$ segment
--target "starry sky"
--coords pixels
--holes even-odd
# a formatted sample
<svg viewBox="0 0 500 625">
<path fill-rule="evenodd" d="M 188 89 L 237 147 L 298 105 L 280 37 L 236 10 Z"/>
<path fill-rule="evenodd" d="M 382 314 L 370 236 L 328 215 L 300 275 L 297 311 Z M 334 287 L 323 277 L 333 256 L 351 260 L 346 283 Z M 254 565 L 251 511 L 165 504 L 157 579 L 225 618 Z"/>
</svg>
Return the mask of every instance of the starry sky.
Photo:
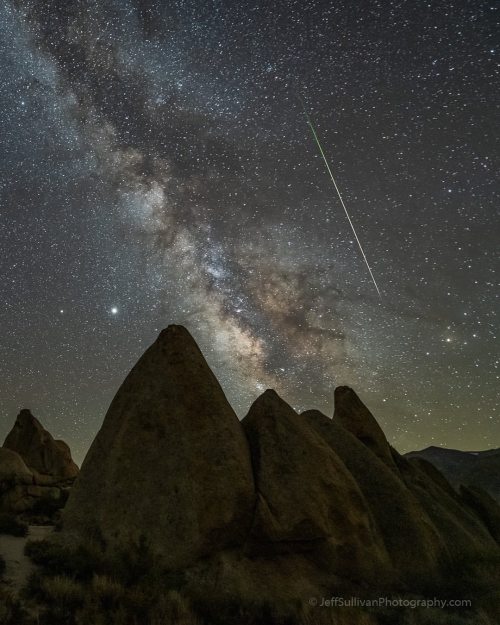
<svg viewBox="0 0 500 625">
<path fill-rule="evenodd" d="M 2 301 L 0 312 L 0 439 L 8 432 L 20 407 L 28 407 L 56 437 L 63 437 L 81 462 L 120 383 L 140 355 L 166 324 L 181 323 L 195 336 L 239 417 L 265 388 L 273 387 L 298 410 L 315 407 L 331 415 L 335 385 L 351 384 L 375 414 L 393 445 L 402 452 L 436 443 L 469 450 L 500 446 L 496 333 L 498 209 L 497 134 L 499 13 L 494 3 L 480 0 L 287 1 L 175 0 L 2 0 L 0 6 L 0 266 Z M 308 127 L 299 96 L 313 120 L 379 287 L 379 298 Z"/>
</svg>

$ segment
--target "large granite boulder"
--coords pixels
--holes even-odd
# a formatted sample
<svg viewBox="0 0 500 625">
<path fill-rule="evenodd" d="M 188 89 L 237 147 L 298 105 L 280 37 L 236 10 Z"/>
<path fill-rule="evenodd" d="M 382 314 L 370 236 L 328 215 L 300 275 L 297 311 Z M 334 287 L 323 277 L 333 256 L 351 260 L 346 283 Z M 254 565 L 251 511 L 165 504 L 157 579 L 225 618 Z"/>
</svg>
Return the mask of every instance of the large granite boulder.
<svg viewBox="0 0 500 625">
<path fill-rule="evenodd" d="M 79 471 L 77 465 L 73 462 L 69 448 L 64 442 L 55 440 L 52 436 L 26 408 L 20 412 L 12 429 L 6 438 L 3 447 L 13 451 L 20 455 L 31 470 L 55 480 L 70 480 L 75 478 Z M 39 481 L 44 481 L 41 476 Z"/>
<path fill-rule="evenodd" d="M 447 554 L 445 539 L 441 536 L 415 496 L 408 488 L 399 475 L 393 461 L 388 462 L 385 452 L 380 458 L 380 447 L 372 451 L 369 447 L 349 430 L 360 431 L 357 427 L 346 427 L 348 415 L 344 413 L 342 421 L 330 418 L 315 409 L 300 414 L 302 418 L 312 427 L 342 460 L 359 487 L 364 496 L 400 581 L 410 586 L 425 580 L 432 580 L 438 577 Z"/>
<path fill-rule="evenodd" d="M 41 475 L 29 468 L 19 454 L 3 446 L 0 450 L 0 513 L 12 514 L 14 515 L 23 514 L 32 520 L 31 513 L 36 513 L 37 519 L 45 522 L 63 505 L 66 499 L 66 489 L 58 486 L 52 477 Z"/>
<path fill-rule="evenodd" d="M 340 386 L 335 389 L 334 395 L 335 409 L 333 419 L 338 422 L 377 456 L 390 467 L 394 466 L 393 460 L 389 444 L 382 430 L 374 417 L 355 392 L 350 387 L 344 386 Z"/>
<path fill-rule="evenodd" d="M 16 452 L 4 447 L 0 447 L 0 483 L 31 484 L 33 483 L 34 476 L 32 471 L 27 466 L 22 457 Z"/>
<path fill-rule="evenodd" d="M 294 410 L 273 391 L 268 390 L 254 402 L 243 422 L 251 451 L 257 490 L 257 504 L 252 532 L 253 538 L 280 551 L 293 551 L 318 548 L 330 554 L 330 569 L 351 578 L 365 578 L 376 571 L 380 580 L 389 569 L 389 559 L 365 499 L 354 479 L 340 458 Z"/>
<path fill-rule="evenodd" d="M 111 404 L 100 429 L 85 459 L 63 515 L 64 534 L 80 541 L 98 535 L 108 551 L 129 547 L 134 543 L 145 542 L 167 567 L 179 568 L 205 555 L 242 541 L 250 527 L 255 497 L 249 450 L 241 425 L 197 345 L 186 329 L 179 326 L 169 326 L 139 360 L 121 386 Z"/>
</svg>

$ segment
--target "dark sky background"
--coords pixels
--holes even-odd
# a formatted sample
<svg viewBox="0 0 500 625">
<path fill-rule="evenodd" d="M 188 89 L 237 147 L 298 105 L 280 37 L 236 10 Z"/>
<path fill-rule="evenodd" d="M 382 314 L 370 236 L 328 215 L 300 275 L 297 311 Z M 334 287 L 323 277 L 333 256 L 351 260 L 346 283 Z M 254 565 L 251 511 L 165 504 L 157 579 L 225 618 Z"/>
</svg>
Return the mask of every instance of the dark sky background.
<svg viewBox="0 0 500 625">
<path fill-rule="evenodd" d="M 110 0 L 64 2 L 53 0 L 1 1 L 0 99 L 1 141 L 0 167 L 1 331 L 0 439 L 8 432 L 20 407 L 28 407 L 55 436 L 66 439 L 81 462 L 122 379 L 162 328 L 171 323 L 185 324 L 199 343 L 238 414 L 243 417 L 252 401 L 267 387 L 273 387 L 297 409 L 316 407 L 331 415 L 334 386 L 346 383 L 354 387 L 379 419 L 391 442 L 401 451 L 438 444 L 467 449 L 500 446 L 495 305 L 497 301 L 498 183 L 498 4 L 480 1 L 303 1 L 273 2 Z M 301 94 L 316 126 L 382 294 L 379 299 L 308 128 L 296 94 Z"/>
</svg>

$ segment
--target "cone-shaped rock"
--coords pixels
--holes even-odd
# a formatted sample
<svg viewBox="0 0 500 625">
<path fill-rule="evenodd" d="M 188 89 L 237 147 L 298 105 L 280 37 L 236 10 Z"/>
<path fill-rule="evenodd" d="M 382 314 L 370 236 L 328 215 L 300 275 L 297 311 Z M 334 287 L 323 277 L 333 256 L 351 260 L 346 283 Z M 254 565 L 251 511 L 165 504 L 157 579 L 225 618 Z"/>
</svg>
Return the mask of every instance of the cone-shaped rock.
<svg viewBox="0 0 500 625">
<path fill-rule="evenodd" d="M 20 412 L 12 429 L 6 438 L 3 447 L 14 451 L 21 456 L 27 466 L 40 474 L 63 480 L 75 478 L 79 471 L 77 465 L 73 462 L 69 448 L 63 441 L 56 441 L 52 436 L 26 408 Z"/>
<path fill-rule="evenodd" d="M 340 459 L 292 408 L 273 391 L 268 390 L 254 402 L 243 422 L 251 450 L 257 491 L 257 506 L 252 534 L 256 540 L 277 544 L 293 543 L 295 549 L 309 542 L 312 547 L 322 540 L 335 547 L 331 562 L 334 569 L 349 570 L 354 576 L 362 569 L 373 566 L 380 571 L 387 554 L 374 528 L 374 523 L 363 496 L 353 478 Z"/>
<path fill-rule="evenodd" d="M 344 386 L 340 386 L 335 389 L 334 399 L 335 405 L 334 419 L 340 422 L 342 426 L 356 437 L 389 466 L 394 466 L 390 447 L 384 434 L 374 417 L 355 392 L 350 387 Z"/>
<path fill-rule="evenodd" d="M 341 459 L 358 484 L 372 513 L 394 565 L 403 579 L 411 583 L 423 577 L 437 575 L 441 556 L 445 549 L 445 542 L 436 529 L 416 498 L 407 488 L 398 472 L 388 467 L 386 462 L 367 450 L 366 446 L 341 423 L 339 419 L 331 419 L 315 409 L 300 414 Z"/>
<path fill-rule="evenodd" d="M 121 386 L 111 404 L 102 426 L 87 455 L 63 515 L 63 528 L 66 535 L 73 533 L 83 538 L 97 531 L 111 551 L 144 540 L 168 567 L 184 566 L 199 557 L 241 540 L 250 526 L 255 494 L 248 447 L 241 425 L 197 345 L 186 329 L 180 326 L 169 326 L 139 360 Z"/>
</svg>

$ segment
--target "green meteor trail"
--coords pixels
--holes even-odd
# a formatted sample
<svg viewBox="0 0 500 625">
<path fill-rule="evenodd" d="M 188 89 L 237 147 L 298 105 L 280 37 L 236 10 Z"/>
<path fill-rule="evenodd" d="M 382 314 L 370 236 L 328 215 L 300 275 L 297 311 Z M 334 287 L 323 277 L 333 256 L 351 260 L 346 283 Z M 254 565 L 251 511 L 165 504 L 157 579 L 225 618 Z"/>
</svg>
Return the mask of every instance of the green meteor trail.
<svg viewBox="0 0 500 625">
<path fill-rule="evenodd" d="M 314 139 L 317 145 L 324 162 L 329 175 L 332 181 L 340 201 L 345 213 L 354 235 L 363 258 L 368 270 L 373 283 L 380 299 L 382 299 L 382 296 L 362 246 L 351 218 L 346 207 L 335 179 L 332 172 L 316 131 L 309 115 L 302 100 L 299 98 L 303 108 L 306 118 Z"/>
</svg>

